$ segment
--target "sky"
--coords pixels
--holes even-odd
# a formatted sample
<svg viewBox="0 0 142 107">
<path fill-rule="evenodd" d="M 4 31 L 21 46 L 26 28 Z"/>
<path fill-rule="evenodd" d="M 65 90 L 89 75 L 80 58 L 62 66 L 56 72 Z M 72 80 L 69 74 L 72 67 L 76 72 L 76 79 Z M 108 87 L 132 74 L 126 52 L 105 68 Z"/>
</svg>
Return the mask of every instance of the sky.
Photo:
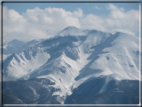
<svg viewBox="0 0 142 107">
<path fill-rule="evenodd" d="M 35 39 L 47 38 L 54 37 L 58 33 L 65 28 L 69 26 L 73 26 L 82 29 L 87 29 L 91 30 L 94 29 L 105 32 L 111 33 L 122 32 L 137 36 L 139 36 L 139 3 L 3 3 L 3 33 L 4 41 L 9 41 L 15 39 L 21 40 L 26 42 Z"/>
</svg>

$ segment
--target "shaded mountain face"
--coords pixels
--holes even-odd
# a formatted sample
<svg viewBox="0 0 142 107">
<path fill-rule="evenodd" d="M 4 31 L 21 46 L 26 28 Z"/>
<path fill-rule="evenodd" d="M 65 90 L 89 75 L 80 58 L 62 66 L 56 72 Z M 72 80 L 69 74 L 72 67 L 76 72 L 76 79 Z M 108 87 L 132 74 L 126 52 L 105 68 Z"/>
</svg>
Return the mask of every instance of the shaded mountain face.
<svg viewBox="0 0 142 107">
<path fill-rule="evenodd" d="M 103 77 L 103 78 L 107 77 L 106 79 L 100 81 L 105 81 L 102 85 L 98 90 L 104 90 L 107 86 L 112 80 L 118 81 L 127 80 L 139 80 L 139 39 L 138 37 L 119 32 L 112 34 L 102 32 L 95 30 L 81 30 L 74 27 L 68 27 L 62 31 L 55 37 L 49 39 L 37 41 L 30 41 L 31 45 L 27 44 L 16 53 L 11 55 L 4 61 L 3 68 L 4 68 L 3 77 L 4 81 L 16 80 L 16 82 L 23 81 L 27 81 L 33 78 L 42 79 L 46 79 L 50 80 L 55 83 L 52 86 L 52 87 L 59 90 L 52 92 L 52 96 L 57 96 L 57 102 L 64 103 L 67 96 L 71 99 L 74 92 L 76 92 L 72 90 L 79 87 L 87 81 L 90 81 L 90 78 L 98 78 Z M 92 82 L 89 87 L 94 84 Z M 91 97 L 92 100 L 95 97 Z M 67 102 L 71 102 L 68 99 Z"/>
<path fill-rule="evenodd" d="M 43 103 L 50 104 L 60 104 L 59 100 L 58 102 L 56 96 L 52 96 L 53 92 L 60 89 L 56 89 L 53 87 L 51 87 L 54 83 L 47 79 L 38 79 L 34 78 L 32 79 L 26 80 L 12 81 L 4 82 L 3 85 L 4 89 L 3 87 L 3 95 L 4 93 L 3 99 L 3 103 L 6 104 L 45 104 Z"/>
<path fill-rule="evenodd" d="M 123 80 L 119 81 L 115 80 L 110 80 L 110 81 L 107 85 L 105 84 L 106 80 L 109 77 L 101 77 L 97 78 L 92 78 L 88 81 L 80 85 L 80 86 L 73 90 L 73 94 L 67 97 L 65 101 L 65 104 L 139 104 L 139 81 L 135 80 Z"/>
<path fill-rule="evenodd" d="M 73 90 L 73 94 L 67 97 L 65 101 L 65 104 L 139 104 L 139 88 L 138 90 L 139 85 L 139 81 L 135 80 L 124 80 L 120 81 L 114 80 L 110 80 L 110 81 L 107 85 L 105 84 L 106 80 L 107 77 L 100 77 L 98 78 L 92 78 L 88 81 L 80 85 L 80 86 Z"/>
</svg>

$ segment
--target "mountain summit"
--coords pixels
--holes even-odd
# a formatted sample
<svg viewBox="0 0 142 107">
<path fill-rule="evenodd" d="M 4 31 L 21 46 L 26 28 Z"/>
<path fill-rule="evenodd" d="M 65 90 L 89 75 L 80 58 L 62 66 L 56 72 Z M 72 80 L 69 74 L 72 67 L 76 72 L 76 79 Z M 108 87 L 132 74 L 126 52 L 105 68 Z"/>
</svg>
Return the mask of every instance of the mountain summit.
<svg viewBox="0 0 142 107">
<path fill-rule="evenodd" d="M 69 36 L 67 35 L 76 36 L 86 36 L 87 35 L 89 31 L 87 30 L 82 30 L 78 28 L 71 26 L 70 26 L 66 28 L 56 35 L 59 36 L 57 35 L 62 36 Z"/>
</svg>

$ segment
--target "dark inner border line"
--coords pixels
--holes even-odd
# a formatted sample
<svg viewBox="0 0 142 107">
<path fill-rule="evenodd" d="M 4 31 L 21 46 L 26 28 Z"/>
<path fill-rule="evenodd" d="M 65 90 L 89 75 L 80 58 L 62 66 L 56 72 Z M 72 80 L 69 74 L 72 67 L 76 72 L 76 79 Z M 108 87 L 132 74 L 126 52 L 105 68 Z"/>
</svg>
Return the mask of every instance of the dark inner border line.
<svg viewBox="0 0 142 107">
<path fill-rule="evenodd" d="M 135 2 L 135 0 L 133 1 L 122 1 L 124 0 L 120 1 L 116 0 L 118 1 L 2 1 L 2 3 L 139 3 L 141 2 L 136 0 Z"/>
<path fill-rule="evenodd" d="M 0 92 L 1 96 L 1 104 L 0 104 L 2 107 L 3 103 L 3 2 L 1 2 L 1 84 L 0 82 L 1 86 L 1 94 Z"/>
</svg>

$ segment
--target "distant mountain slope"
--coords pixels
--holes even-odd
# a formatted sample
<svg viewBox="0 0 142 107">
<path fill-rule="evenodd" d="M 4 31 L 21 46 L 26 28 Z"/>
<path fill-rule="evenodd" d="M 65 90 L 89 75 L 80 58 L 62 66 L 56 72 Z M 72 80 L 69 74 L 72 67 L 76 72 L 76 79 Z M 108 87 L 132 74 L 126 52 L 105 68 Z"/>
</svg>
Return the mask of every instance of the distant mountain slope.
<svg viewBox="0 0 142 107">
<path fill-rule="evenodd" d="M 7 54 L 5 55 L 10 54 L 17 53 L 21 47 L 22 47 L 26 44 L 23 42 L 15 39 L 9 42 L 4 44 L 3 47 L 3 54 Z"/>
<path fill-rule="evenodd" d="M 3 44 L 3 59 L 6 59 L 7 57 L 10 56 L 11 54 L 16 53 L 27 43 L 24 43 L 24 42 L 15 39 L 13 40 Z M 0 49 L 0 52 L 1 52 L 1 49 Z M 0 47 L 1 48 L 1 47 Z M 0 53 L 1 54 L 1 53 Z"/>
</svg>

